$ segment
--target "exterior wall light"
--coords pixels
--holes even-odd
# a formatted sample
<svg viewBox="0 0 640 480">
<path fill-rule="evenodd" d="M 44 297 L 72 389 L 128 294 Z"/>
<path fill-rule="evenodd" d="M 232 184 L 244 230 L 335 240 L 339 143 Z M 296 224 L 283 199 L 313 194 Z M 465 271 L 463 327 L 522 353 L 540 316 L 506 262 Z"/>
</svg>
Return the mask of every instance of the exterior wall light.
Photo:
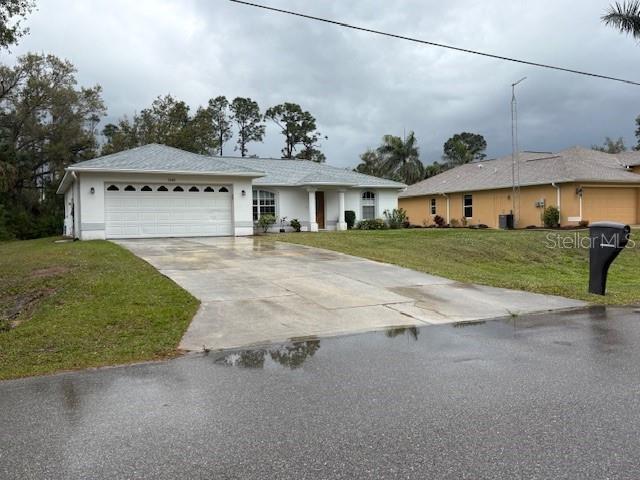
<svg viewBox="0 0 640 480">
<path fill-rule="evenodd" d="M 242 189 L 241 194 L 243 197 L 246 196 L 246 192 L 247 191 L 243 190 Z"/>
<path fill-rule="evenodd" d="M 95 194 L 95 188 L 93 187 L 90 188 L 90 193 L 93 194 Z"/>
</svg>

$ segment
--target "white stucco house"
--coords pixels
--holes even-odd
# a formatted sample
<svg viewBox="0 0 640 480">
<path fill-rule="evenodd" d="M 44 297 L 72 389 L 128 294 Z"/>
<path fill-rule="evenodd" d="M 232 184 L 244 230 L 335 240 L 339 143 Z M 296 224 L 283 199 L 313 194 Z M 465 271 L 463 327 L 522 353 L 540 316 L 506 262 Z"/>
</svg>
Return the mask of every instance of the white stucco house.
<svg viewBox="0 0 640 480">
<path fill-rule="evenodd" d="M 405 188 L 404 184 L 310 161 L 257 158 L 217 157 L 196 154 L 158 144 L 144 146 L 78 163 L 68 167 L 58 189 L 65 199 L 64 234 L 80 239 L 141 238 L 195 236 L 244 236 L 253 234 L 256 221 L 263 214 L 273 214 L 279 219 L 287 217 L 283 224 L 289 231 L 288 222 L 297 218 L 305 231 L 346 229 L 344 210 L 354 210 L 357 220 L 382 217 L 384 210 L 397 208 L 399 192 Z M 281 228 L 278 222 L 273 229 Z"/>
</svg>

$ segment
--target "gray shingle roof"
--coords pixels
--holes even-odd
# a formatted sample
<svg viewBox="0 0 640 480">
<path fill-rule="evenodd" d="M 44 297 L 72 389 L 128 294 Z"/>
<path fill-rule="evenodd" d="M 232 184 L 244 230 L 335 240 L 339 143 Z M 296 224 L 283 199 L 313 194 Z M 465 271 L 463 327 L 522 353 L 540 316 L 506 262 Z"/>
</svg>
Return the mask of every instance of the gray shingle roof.
<svg viewBox="0 0 640 480">
<path fill-rule="evenodd" d="M 614 155 L 580 147 L 573 147 L 557 153 L 540 153 L 522 152 L 519 156 L 520 186 L 573 182 L 611 182 L 640 184 L 640 176 L 628 170 L 624 161 Z M 399 197 L 403 197 L 504 188 L 510 188 L 512 184 L 512 159 L 510 155 L 498 159 L 475 162 L 452 169 L 408 187 Z"/>
<path fill-rule="evenodd" d="M 265 177 L 254 180 L 253 185 L 290 186 L 337 185 L 367 187 L 390 188 L 400 189 L 406 187 L 402 183 L 363 174 L 346 169 L 309 161 L 259 158 L 222 157 L 226 162 L 247 167 L 265 172 Z"/>
<path fill-rule="evenodd" d="M 256 176 L 262 175 L 261 171 L 255 171 L 243 166 L 230 164 L 220 158 L 197 154 L 158 144 L 150 144 L 81 162 L 72 165 L 68 170 L 81 171 L 134 171 L 194 173 L 198 174 L 209 173 L 235 174 L 239 175 Z"/>
<path fill-rule="evenodd" d="M 614 155 L 618 157 L 623 164 L 629 166 L 636 166 L 640 165 L 640 151 L 630 150 L 632 151 L 625 151 Z"/>
<path fill-rule="evenodd" d="M 222 157 L 201 155 L 158 144 L 150 144 L 144 146 L 74 164 L 68 169 L 76 171 L 124 171 L 189 173 L 200 174 L 211 173 L 260 177 L 252 181 L 254 185 L 292 186 L 335 185 L 355 187 L 369 187 L 402 189 L 406 186 L 400 183 L 354 172 L 349 170 L 309 161 L 256 158 Z"/>
</svg>

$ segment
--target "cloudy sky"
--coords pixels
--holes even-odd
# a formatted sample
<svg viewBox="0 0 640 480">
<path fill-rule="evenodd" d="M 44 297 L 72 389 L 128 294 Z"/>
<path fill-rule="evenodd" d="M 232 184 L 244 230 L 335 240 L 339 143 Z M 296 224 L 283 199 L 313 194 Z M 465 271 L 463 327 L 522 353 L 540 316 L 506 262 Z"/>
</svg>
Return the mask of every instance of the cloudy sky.
<svg viewBox="0 0 640 480">
<path fill-rule="evenodd" d="M 218 95 L 252 97 L 263 108 L 286 101 L 297 102 L 316 117 L 320 131 L 330 137 L 321 144 L 329 163 L 341 166 L 356 166 L 359 154 L 367 148 L 377 146 L 382 135 L 416 131 L 423 162 L 429 163 L 440 158 L 444 141 L 457 131 L 481 132 L 487 140 L 489 157 L 510 153 L 510 84 L 523 76 L 529 77 L 518 89 L 521 149 L 551 151 L 578 144 L 586 146 L 602 142 L 605 136 L 623 136 L 628 144 L 634 144 L 634 119 L 640 112 L 640 87 L 535 68 L 382 37 L 217 0 L 166 1 L 162 0 L 38 0 L 38 10 L 27 21 L 32 33 L 11 51 L 13 56 L 29 51 L 53 53 L 75 63 L 81 85 L 101 84 L 109 112 L 104 124 L 148 106 L 156 96 L 170 93 L 195 107 Z M 254 0 L 265 4 L 340 20 L 344 22 L 468 48 L 640 81 L 640 44 L 602 24 L 599 19 L 609 2 L 594 0 L 480 0 L 410 0 L 391 2 L 380 0 Z M 250 152 L 265 156 L 279 156 L 282 139 L 276 128 L 269 126 L 264 144 L 253 144 Z M 226 153 L 233 154 L 233 139 L 226 147 Z"/>
</svg>

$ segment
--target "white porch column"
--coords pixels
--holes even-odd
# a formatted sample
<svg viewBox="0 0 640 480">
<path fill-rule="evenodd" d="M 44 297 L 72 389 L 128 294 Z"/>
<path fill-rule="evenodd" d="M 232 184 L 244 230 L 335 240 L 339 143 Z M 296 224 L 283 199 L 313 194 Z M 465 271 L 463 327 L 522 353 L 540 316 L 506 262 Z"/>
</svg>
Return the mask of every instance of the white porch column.
<svg viewBox="0 0 640 480">
<path fill-rule="evenodd" d="M 347 225 L 345 221 L 345 193 L 343 189 L 338 192 L 339 206 L 339 212 L 338 221 L 336 226 L 337 230 L 347 230 Z"/>
<path fill-rule="evenodd" d="M 316 200 L 315 195 L 316 189 L 309 189 L 308 192 L 309 222 L 309 231 L 314 232 L 318 232 L 318 225 L 316 219 Z"/>
</svg>

